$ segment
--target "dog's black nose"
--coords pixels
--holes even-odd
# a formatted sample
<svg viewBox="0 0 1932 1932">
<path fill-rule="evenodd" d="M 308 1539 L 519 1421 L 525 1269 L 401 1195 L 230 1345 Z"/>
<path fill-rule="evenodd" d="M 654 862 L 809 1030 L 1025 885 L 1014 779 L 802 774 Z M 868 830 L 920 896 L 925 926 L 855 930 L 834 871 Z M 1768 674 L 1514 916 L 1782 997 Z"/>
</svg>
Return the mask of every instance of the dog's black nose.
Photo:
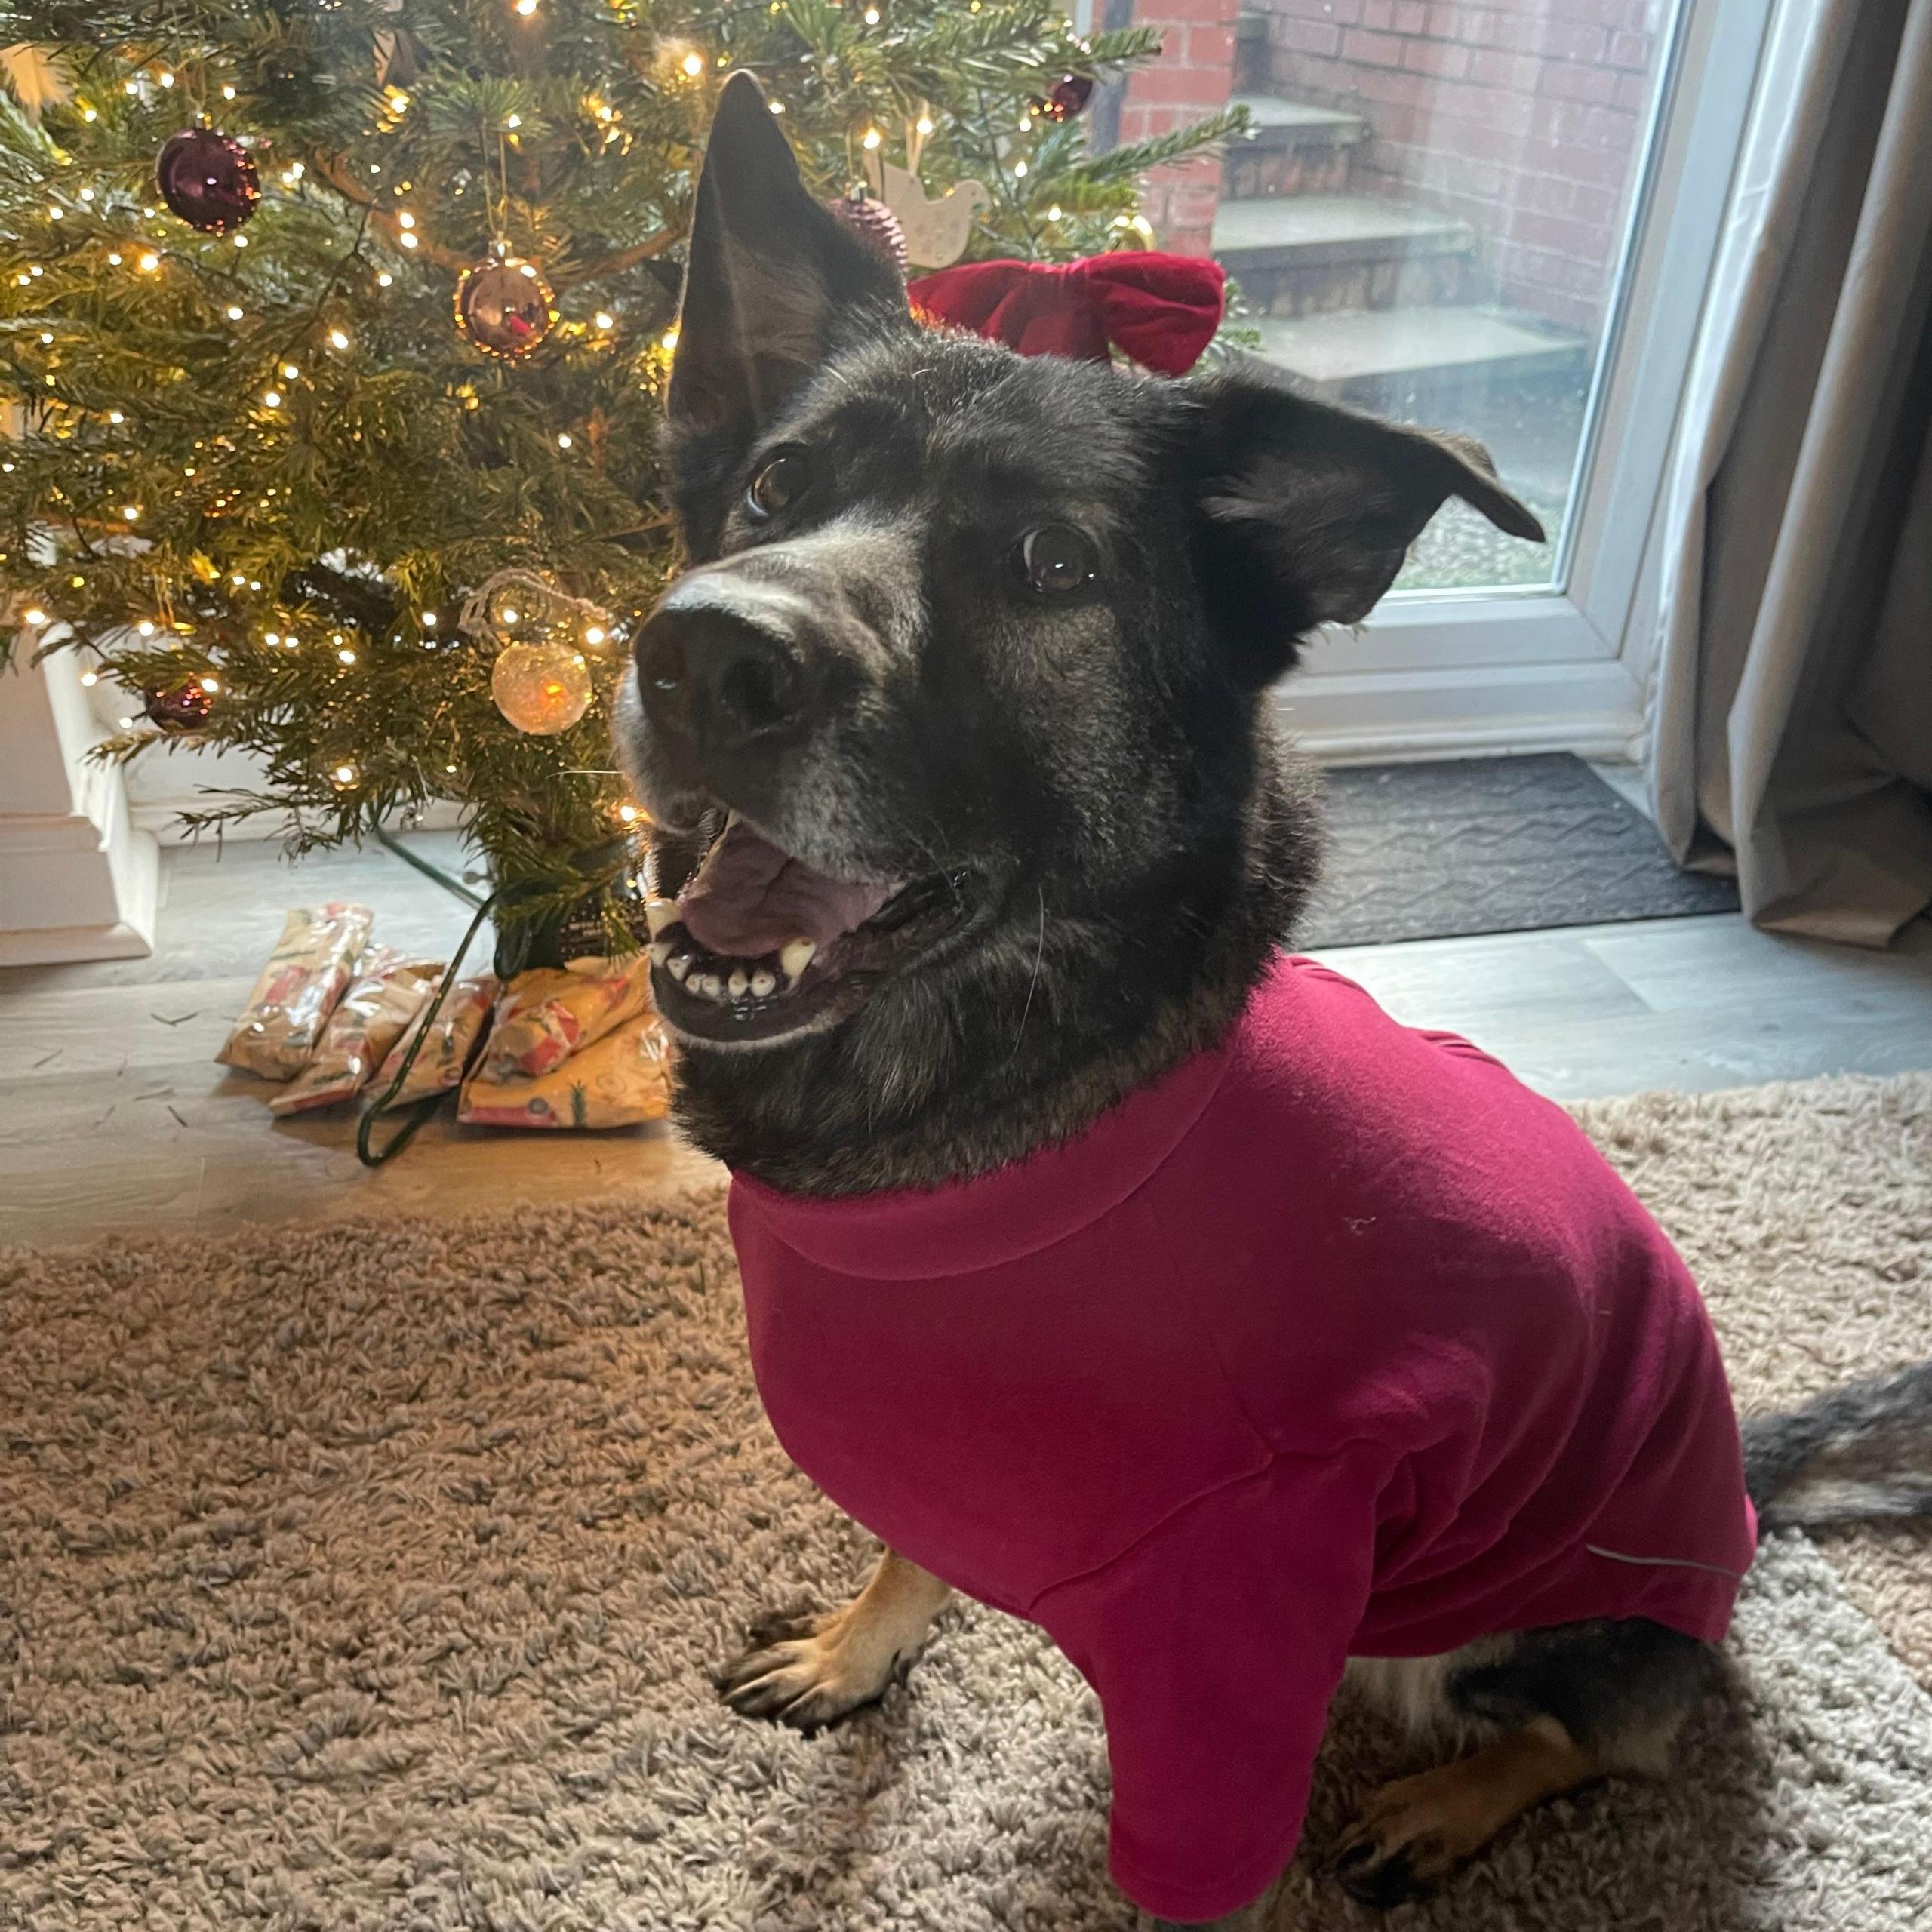
<svg viewBox="0 0 1932 1932">
<path fill-rule="evenodd" d="M 636 646 L 641 694 L 646 709 L 656 721 L 680 731 L 702 752 L 724 755 L 755 748 L 774 749 L 802 734 L 808 682 L 794 625 L 782 599 L 720 597 L 678 587 L 667 596 L 639 632 Z"/>
</svg>

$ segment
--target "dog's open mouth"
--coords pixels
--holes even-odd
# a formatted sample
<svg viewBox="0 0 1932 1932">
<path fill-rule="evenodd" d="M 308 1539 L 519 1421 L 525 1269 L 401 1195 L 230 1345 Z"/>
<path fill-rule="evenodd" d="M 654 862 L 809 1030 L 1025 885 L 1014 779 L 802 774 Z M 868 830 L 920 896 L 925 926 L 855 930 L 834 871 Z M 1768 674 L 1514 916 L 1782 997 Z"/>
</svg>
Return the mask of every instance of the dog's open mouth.
<svg viewBox="0 0 1932 1932">
<path fill-rule="evenodd" d="M 962 877 L 937 874 L 914 880 L 851 881 L 833 878 L 789 854 L 735 814 L 721 817 L 707 850 L 675 896 L 649 900 L 653 989 L 661 1013 L 679 1032 L 712 1043 L 761 1044 L 851 1013 L 888 973 L 909 964 L 957 925 L 968 906 Z"/>
</svg>

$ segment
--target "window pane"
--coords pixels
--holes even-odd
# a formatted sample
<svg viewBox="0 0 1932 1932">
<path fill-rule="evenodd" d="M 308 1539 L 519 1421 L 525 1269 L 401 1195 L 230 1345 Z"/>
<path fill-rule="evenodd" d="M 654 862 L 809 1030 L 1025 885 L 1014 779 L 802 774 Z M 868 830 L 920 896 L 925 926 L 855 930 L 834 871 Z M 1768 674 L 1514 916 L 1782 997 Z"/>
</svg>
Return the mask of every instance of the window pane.
<svg viewBox="0 0 1932 1932">
<path fill-rule="evenodd" d="M 1673 23 L 1675 0 L 1140 0 L 1134 19 L 1166 29 L 1165 66 L 1195 75 L 1215 24 L 1232 26 L 1231 92 L 1250 107 L 1254 135 L 1229 146 L 1212 216 L 1211 248 L 1236 279 L 1263 353 L 1327 394 L 1401 419 L 1464 430 L 1487 443 L 1503 477 L 1561 539 L 1600 359 L 1617 315 L 1624 239 L 1647 159 L 1652 105 Z M 1456 504 L 1424 534 L 1398 586 L 1411 589 L 1550 584 L 1560 549 L 1512 540 Z M 1201 185 L 1194 205 L 1173 193 L 1172 245 L 1189 246 Z"/>
</svg>

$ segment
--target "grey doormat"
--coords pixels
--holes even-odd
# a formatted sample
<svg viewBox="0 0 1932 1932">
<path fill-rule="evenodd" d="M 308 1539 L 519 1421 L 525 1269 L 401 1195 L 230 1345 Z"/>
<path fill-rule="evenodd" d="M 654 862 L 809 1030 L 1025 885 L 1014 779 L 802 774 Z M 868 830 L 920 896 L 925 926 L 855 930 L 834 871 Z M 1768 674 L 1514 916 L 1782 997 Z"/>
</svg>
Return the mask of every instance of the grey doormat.
<svg viewBox="0 0 1932 1932">
<path fill-rule="evenodd" d="M 708 1681 L 759 1609 L 843 1595 L 863 1573 L 869 1546 L 784 1462 L 750 1391 L 721 1194 L 445 1222 L 385 1222 L 111 1241 L 78 1254 L 0 1254 L 0 1921 L 7 1931 L 522 1932 L 1127 1932 L 1131 1918 L 1105 1877 L 1106 1770 L 1095 1707 L 1075 1675 L 1031 1628 L 980 1610 L 949 1611 L 927 1654 L 879 1708 L 814 1740 L 730 1715 Z M 1322 1876 L 1319 1859 L 1363 1787 L 1417 1760 L 1344 1703 L 1324 1754 L 1306 1845 L 1284 1884 L 1276 1932 L 1903 1932 L 1932 1924 L 1932 1703 L 1817 1546 L 1791 1537 L 1764 1551 L 1740 1607 L 1735 1698 L 1712 1703 L 1666 1783 L 1617 1781 L 1531 1817 L 1432 1904 L 1376 1918 Z M 1587 1104 L 1578 1115 L 1664 1220 L 1705 1279 L 1743 1401 L 1787 1400 L 1839 1375 L 1932 1352 L 1932 1314 L 1918 1279 L 1932 1206 L 1932 1075 Z M 1932 1555 L 1894 1540 L 1872 1599 L 1911 1652 Z"/>
<path fill-rule="evenodd" d="M 1663 918 L 1739 909 L 1735 881 L 1680 871 L 1651 823 L 1574 755 L 1556 754 L 1334 769 L 1325 775 L 1330 847 L 1324 880 L 1293 939 L 1304 949 Z"/>
</svg>

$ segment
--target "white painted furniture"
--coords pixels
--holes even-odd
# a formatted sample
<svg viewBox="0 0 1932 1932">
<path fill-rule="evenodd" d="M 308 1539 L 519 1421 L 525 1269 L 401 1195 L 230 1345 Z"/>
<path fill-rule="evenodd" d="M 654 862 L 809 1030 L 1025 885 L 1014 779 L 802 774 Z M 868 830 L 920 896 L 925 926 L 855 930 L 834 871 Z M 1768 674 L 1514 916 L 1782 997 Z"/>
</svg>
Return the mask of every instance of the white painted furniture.
<svg viewBox="0 0 1932 1932">
<path fill-rule="evenodd" d="M 152 950 L 158 899 L 158 854 L 154 835 L 131 824 L 122 774 L 86 755 L 102 736 L 72 655 L 61 652 L 35 666 L 23 639 L 13 669 L 0 673 L 0 966 L 144 956 Z"/>
</svg>

